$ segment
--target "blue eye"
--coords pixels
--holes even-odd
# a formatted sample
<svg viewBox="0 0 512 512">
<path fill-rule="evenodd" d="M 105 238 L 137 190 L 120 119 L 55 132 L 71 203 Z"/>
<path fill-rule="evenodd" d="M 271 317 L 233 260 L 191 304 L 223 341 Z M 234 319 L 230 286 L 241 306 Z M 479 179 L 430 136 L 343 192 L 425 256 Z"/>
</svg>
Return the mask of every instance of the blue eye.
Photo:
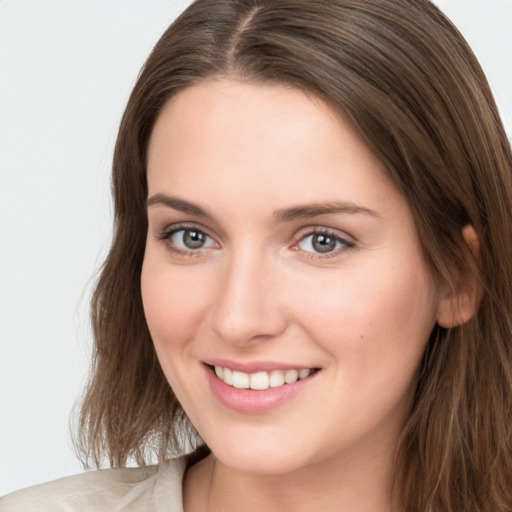
<svg viewBox="0 0 512 512">
<path fill-rule="evenodd" d="M 298 246 L 303 251 L 312 253 L 325 254 L 331 253 L 345 247 L 352 247 L 351 242 L 338 237 L 326 232 L 320 232 L 316 233 L 312 233 L 305 236 L 299 241 Z"/>
<path fill-rule="evenodd" d="M 183 228 L 173 231 L 167 238 L 169 242 L 171 242 L 174 247 L 181 250 L 196 250 L 209 247 L 214 246 L 215 242 L 206 234 L 198 229 L 188 228 Z"/>
</svg>

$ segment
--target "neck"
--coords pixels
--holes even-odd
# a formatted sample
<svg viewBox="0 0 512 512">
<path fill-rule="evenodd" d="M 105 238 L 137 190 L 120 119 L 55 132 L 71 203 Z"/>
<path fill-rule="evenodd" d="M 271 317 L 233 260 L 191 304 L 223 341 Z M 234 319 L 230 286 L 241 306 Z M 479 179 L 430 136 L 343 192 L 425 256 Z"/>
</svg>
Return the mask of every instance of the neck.
<svg viewBox="0 0 512 512">
<path fill-rule="evenodd" d="M 374 455 L 366 460 L 359 453 L 357 458 L 347 456 L 344 461 L 337 457 L 308 465 L 297 470 L 282 474 L 257 474 L 238 471 L 225 465 L 211 455 L 192 468 L 186 478 L 184 498 L 185 512 L 227 512 L 243 510 L 247 512 L 266 510 L 281 512 L 292 510 L 299 512 L 315 510 L 343 512 L 393 512 L 399 509 L 392 504 L 391 495 L 391 473 L 392 459 L 389 454 Z"/>
</svg>

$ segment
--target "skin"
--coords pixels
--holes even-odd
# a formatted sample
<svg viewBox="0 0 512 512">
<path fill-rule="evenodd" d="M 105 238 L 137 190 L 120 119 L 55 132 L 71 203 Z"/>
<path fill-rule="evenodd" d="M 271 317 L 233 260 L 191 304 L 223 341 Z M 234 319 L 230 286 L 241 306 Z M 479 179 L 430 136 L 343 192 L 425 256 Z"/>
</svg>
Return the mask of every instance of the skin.
<svg viewBox="0 0 512 512">
<path fill-rule="evenodd" d="M 189 470 L 184 483 L 184 504 L 186 512 L 206 510 L 322 510 L 378 512 L 397 510 L 390 497 L 390 477 L 393 452 L 409 406 L 417 369 L 435 321 L 449 314 L 448 299 L 436 285 L 426 264 L 409 206 L 385 174 L 382 166 L 347 122 L 317 98 L 283 85 L 253 84 L 220 79 L 202 82 L 179 93 L 165 105 L 153 130 L 148 152 L 148 237 L 141 279 L 145 314 L 163 370 L 186 413 L 214 454 Z M 211 392 L 203 362 L 215 356 L 243 362 L 276 361 L 319 370 L 296 397 L 263 414 L 245 414 L 225 408 Z M 333 212 L 310 212 L 307 219 L 288 214 L 291 208 L 337 202 L 352 208 Z M 312 243 L 312 231 L 326 233 L 337 241 L 333 251 L 319 254 Z M 182 238 L 186 228 L 199 230 L 207 235 L 203 248 L 188 249 Z M 209 213 L 204 215 L 161 200 L 164 195 L 192 203 Z"/>
</svg>

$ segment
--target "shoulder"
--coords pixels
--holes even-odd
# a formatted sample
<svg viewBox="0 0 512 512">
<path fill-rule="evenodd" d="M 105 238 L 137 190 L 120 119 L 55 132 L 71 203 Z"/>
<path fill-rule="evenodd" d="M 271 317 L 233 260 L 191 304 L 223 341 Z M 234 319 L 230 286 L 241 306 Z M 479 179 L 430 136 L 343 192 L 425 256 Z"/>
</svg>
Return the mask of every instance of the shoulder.
<svg viewBox="0 0 512 512">
<path fill-rule="evenodd" d="M 182 480 L 185 467 L 183 459 L 175 459 L 158 465 L 141 468 L 124 468 L 93 471 L 43 484 L 17 491 L 0 499 L 0 512 L 87 512 L 91 511 L 128 512 L 142 511 L 146 512 L 182 512 Z"/>
</svg>

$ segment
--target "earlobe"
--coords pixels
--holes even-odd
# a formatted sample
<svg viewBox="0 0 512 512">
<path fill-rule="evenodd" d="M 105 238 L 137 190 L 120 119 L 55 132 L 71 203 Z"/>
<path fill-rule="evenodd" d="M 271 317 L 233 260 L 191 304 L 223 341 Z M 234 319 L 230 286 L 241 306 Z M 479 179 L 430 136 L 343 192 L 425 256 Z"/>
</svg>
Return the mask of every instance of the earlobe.
<svg viewBox="0 0 512 512">
<path fill-rule="evenodd" d="M 477 267 L 477 263 L 479 260 L 480 246 L 478 237 L 472 225 L 468 224 L 462 230 L 462 236 L 468 250 L 467 258 L 468 262 L 463 271 L 462 269 L 457 277 L 455 290 L 446 290 L 439 300 L 436 320 L 441 327 L 450 328 L 463 324 L 470 320 L 477 312 L 482 298 L 482 288 Z"/>
</svg>

